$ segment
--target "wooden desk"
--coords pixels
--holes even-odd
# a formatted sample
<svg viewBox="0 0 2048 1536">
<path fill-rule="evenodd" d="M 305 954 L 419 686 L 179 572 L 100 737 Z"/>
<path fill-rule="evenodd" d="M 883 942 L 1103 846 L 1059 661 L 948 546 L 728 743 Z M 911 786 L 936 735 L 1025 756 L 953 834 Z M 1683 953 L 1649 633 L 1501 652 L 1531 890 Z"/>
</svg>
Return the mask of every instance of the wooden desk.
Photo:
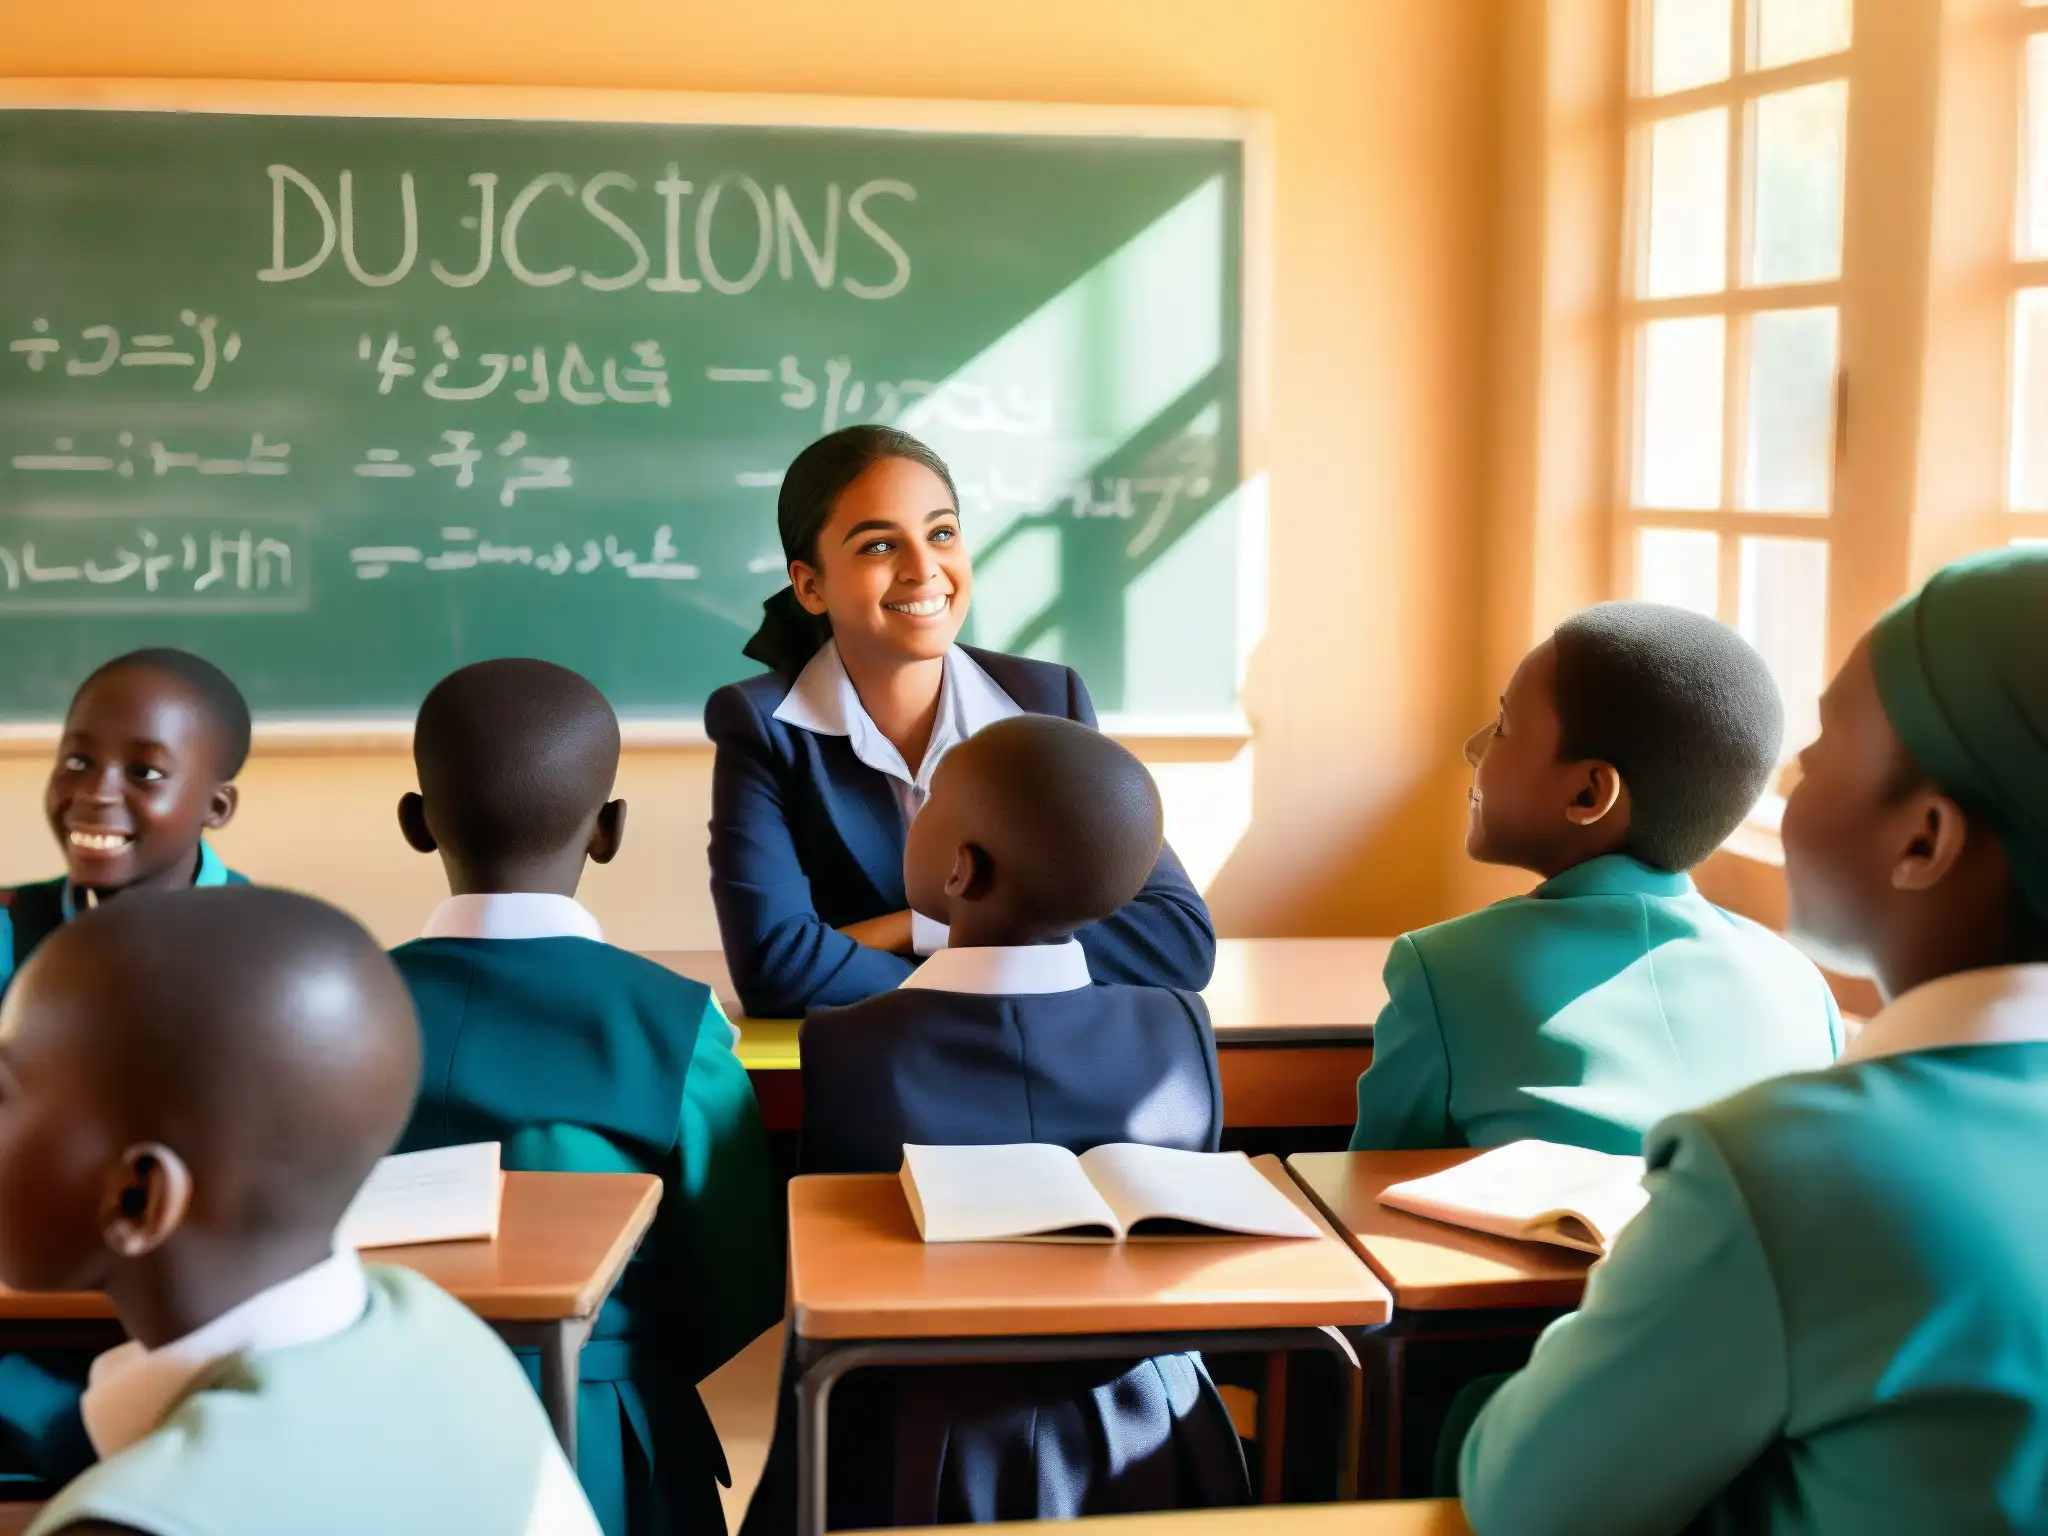
<svg viewBox="0 0 2048 1536">
<path fill-rule="evenodd" d="M 455 1242 L 364 1250 L 367 1262 L 411 1268 L 449 1292 L 515 1346 L 540 1348 L 541 1394 L 553 1426 L 573 1466 L 576 1452 L 576 1403 L 580 1353 L 599 1312 L 653 1219 L 661 1193 L 660 1180 L 650 1175 L 507 1172 L 499 1235 L 495 1242 Z M 0 1348 L 110 1347 L 124 1336 L 104 1293 L 25 1293 L 0 1287 Z"/>
<path fill-rule="evenodd" d="M 813 1536 L 824 1531 L 827 1414 L 832 1387 L 848 1371 L 872 1366 L 1112 1359 L 1200 1349 L 1265 1354 L 1310 1347 L 1334 1349 L 1352 1363 L 1349 1345 L 1335 1329 L 1376 1328 L 1390 1316 L 1390 1296 L 1287 1178 L 1277 1158 L 1255 1159 L 1262 1172 L 1323 1230 L 1317 1240 L 1231 1239 L 1191 1243 L 1067 1244 L 994 1243 L 926 1245 L 919 1238 L 898 1180 L 888 1175 L 801 1176 L 789 1184 L 789 1279 L 798 1380 L 799 1534 Z"/>
<path fill-rule="evenodd" d="M 1387 999 L 1381 976 L 1391 939 L 1333 938 L 1329 939 L 1227 939 L 1219 941 L 1215 974 L 1204 994 L 1216 1032 L 1227 1122 L 1232 1127 L 1325 1127 L 1351 1124 L 1355 1114 L 1355 1081 L 1370 1063 L 1372 1025 Z M 794 1130 L 802 1125 L 796 1021 L 737 1019 L 742 1034 L 737 1054 L 752 1076 L 765 1121 L 771 1130 Z M 648 952 L 646 957 L 710 986 L 731 1013 L 739 1009 L 723 954 L 714 950 Z"/>
<path fill-rule="evenodd" d="M 1391 1325 L 1363 1342 L 1368 1381 L 1367 1440 L 1361 1459 L 1362 1482 L 1369 1495 L 1391 1495 L 1400 1487 L 1404 1432 L 1416 1429 L 1404 1404 L 1408 1348 L 1429 1341 L 1531 1340 L 1554 1318 L 1578 1305 L 1594 1257 L 1554 1246 L 1493 1237 L 1382 1206 L 1377 1198 L 1388 1185 L 1438 1172 L 1480 1155 L 1477 1149 L 1431 1151 L 1298 1154 L 1288 1159 L 1288 1170 L 1393 1295 L 1396 1314 Z"/>
<path fill-rule="evenodd" d="M 1065 1529 L 1097 1536 L 1471 1536 L 1459 1500 L 1436 1500 L 1302 1505 L 1078 1520 Z M 1003 1523 L 983 1528 L 991 1533 L 1027 1530 L 1031 1523 Z"/>
</svg>

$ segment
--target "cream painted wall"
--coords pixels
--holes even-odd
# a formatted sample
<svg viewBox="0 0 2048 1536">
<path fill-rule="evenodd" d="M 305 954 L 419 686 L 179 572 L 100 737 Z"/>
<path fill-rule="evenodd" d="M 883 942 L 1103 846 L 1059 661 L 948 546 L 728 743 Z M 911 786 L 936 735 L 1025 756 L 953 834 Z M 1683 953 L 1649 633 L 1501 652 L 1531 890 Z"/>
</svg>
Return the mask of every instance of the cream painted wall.
<svg viewBox="0 0 2048 1536">
<path fill-rule="evenodd" d="M 1234 763 L 1159 761 L 1174 836 L 1194 854 L 1224 933 L 1388 933 L 1447 915 L 1458 898 L 1465 776 L 1457 751 L 1478 707 L 1478 528 L 1486 487 L 1488 384 L 1482 349 L 1492 302 L 1495 27 L 1504 0 L 1040 0 L 1005 7 L 973 0 L 724 0 L 348 0 L 338 5 L 247 0 L 0 0 L 0 74 L 218 77 L 551 85 L 1260 107 L 1272 112 L 1277 160 L 1269 625 L 1244 698 L 1256 744 Z M 390 807 L 412 780 L 404 755 L 258 757 L 243 777 L 244 810 L 219 843 L 232 863 L 259 878 L 314 890 L 356 911 L 387 941 L 409 936 L 439 893 L 437 869 L 399 843 Z M 702 860 L 711 761 L 705 752 L 633 752 L 620 783 L 632 806 L 627 851 L 585 887 L 615 941 L 643 948 L 715 944 Z M 39 809 L 43 760 L 0 759 L 0 874 L 23 879 L 55 868 Z"/>
</svg>

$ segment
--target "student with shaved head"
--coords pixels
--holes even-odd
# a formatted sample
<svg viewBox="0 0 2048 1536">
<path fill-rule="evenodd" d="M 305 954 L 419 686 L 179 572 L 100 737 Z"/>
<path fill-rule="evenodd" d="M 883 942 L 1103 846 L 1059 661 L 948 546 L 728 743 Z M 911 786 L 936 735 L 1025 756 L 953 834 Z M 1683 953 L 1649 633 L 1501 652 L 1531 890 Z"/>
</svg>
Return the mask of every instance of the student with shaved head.
<svg viewBox="0 0 2048 1536">
<path fill-rule="evenodd" d="M 1162 846 L 1162 802 L 1148 773 L 1126 749 L 1082 724 L 1041 714 L 998 721 L 951 749 L 907 838 L 903 881 L 915 909 L 949 924 L 949 942 L 891 992 L 845 1007 L 812 1010 L 802 1028 L 805 1172 L 897 1172 L 904 1144 L 1056 1143 L 1076 1152 L 1119 1141 L 1216 1151 L 1223 1110 L 1211 1024 L 1198 994 L 1161 987 L 1095 982 L 1089 954 L 1075 935 L 1125 906 L 1150 878 Z M 861 1371 L 834 1391 L 828 1521 L 835 1528 L 1057 1518 L 1245 1502 L 1249 1493 L 1239 1440 L 1198 1354 L 1074 1366 Z M 788 1531 L 793 1518 L 793 1423 L 784 1418 L 746 1525 L 748 1536 Z"/>
<path fill-rule="evenodd" d="M 597 1527 L 544 1416 L 502 1343 L 464 1308 L 411 1270 L 368 1266 L 335 1245 L 336 1224 L 406 1119 L 421 1070 L 417 1033 L 404 985 L 372 939 L 343 914 L 305 896 L 247 888 L 135 894 L 79 917 L 38 949 L 0 1010 L 0 1280 L 22 1291 L 105 1290 L 132 1340 L 94 1362 L 83 1415 L 100 1460 L 43 1509 L 34 1536 L 275 1536 L 590 1535 Z"/>
<path fill-rule="evenodd" d="M 576 673 L 540 660 L 503 659 L 462 667 L 433 688 L 420 709 L 413 743 L 419 790 L 402 797 L 398 820 L 409 844 L 441 858 L 452 894 L 433 914 L 424 937 L 393 954 L 418 1009 L 426 1063 L 423 1088 L 400 1150 L 496 1139 L 510 1168 L 659 1174 L 666 1188 L 654 1229 L 601 1314 L 581 1360 L 578 1470 L 607 1536 L 652 1536 L 723 1528 L 717 1485 L 730 1475 L 695 1385 L 782 1315 L 782 1244 L 764 1138 L 750 1082 L 732 1050 L 733 1032 L 707 987 L 605 942 L 598 920 L 574 898 L 587 862 L 609 863 L 623 843 L 627 806 L 612 795 L 621 750 L 617 719 L 601 692 Z M 538 1353 L 524 1353 L 528 1374 L 538 1386 Z"/>
</svg>

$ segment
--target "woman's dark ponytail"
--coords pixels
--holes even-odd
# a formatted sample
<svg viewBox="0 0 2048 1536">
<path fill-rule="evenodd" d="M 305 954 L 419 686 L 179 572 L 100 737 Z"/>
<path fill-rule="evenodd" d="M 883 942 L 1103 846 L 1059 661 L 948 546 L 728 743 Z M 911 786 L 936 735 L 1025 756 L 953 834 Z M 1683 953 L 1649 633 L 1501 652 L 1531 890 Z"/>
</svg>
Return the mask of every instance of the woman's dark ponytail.
<svg viewBox="0 0 2048 1536">
<path fill-rule="evenodd" d="M 945 462 L 923 442 L 893 427 L 867 424 L 843 428 L 808 445 L 788 467 L 778 496 L 777 525 L 785 560 L 818 566 L 818 540 L 841 494 L 873 464 L 888 459 L 908 459 L 937 474 L 958 506 L 957 492 Z M 763 602 L 764 620 L 743 648 L 743 655 L 793 679 L 832 635 L 828 617 L 807 612 L 787 585 Z"/>
</svg>

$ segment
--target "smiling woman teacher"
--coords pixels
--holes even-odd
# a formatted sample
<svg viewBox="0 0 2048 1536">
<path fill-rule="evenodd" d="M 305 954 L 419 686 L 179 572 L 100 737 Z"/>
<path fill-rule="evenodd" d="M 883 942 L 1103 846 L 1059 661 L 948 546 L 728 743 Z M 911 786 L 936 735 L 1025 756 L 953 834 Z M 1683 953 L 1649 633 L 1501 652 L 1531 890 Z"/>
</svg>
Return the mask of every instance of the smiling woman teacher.
<svg viewBox="0 0 2048 1536">
<path fill-rule="evenodd" d="M 716 746 L 710 849 L 711 887 L 729 967 L 744 1010 L 757 1017 L 797 1017 L 813 1006 L 850 1003 L 892 989 L 945 940 L 943 928 L 907 910 L 902 873 L 905 833 L 946 750 L 996 720 L 1029 711 L 1096 723 L 1079 675 L 1062 666 L 957 645 L 973 585 L 954 486 L 944 463 L 918 440 L 891 428 L 859 425 L 816 441 L 792 462 L 779 493 L 778 527 L 792 582 L 764 605 L 766 618 L 745 652 L 773 670 L 718 690 L 706 705 L 706 728 Z M 1212 974 L 1215 940 L 1206 907 L 1169 847 L 1141 893 L 1122 912 L 1078 932 L 1094 981 L 1201 988 Z"/>
</svg>

